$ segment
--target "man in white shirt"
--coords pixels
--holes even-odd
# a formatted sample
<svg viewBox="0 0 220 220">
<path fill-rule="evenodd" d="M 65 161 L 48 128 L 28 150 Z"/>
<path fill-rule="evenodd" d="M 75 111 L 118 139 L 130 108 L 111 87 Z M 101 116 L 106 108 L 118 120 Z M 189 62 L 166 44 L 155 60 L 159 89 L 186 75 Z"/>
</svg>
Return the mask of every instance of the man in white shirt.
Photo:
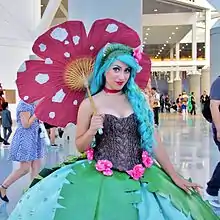
<svg viewBox="0 0 220 220">
<path fill-rule="evenodd" d="M 160 96 L 155 87 L 154 86 L 151 90 L 152 96 L 153 107 L 154 115 L 154 122 L 157 127 L 159 124 L 159 119 L 160 103 Z"/>
</svg>

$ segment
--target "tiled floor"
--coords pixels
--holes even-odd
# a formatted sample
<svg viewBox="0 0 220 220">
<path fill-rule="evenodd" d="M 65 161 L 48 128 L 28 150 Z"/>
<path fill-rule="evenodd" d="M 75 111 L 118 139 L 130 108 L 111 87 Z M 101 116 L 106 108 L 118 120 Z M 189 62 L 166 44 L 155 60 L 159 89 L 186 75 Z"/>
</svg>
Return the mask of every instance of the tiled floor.
<svg viewBox="0 0 220 220">
<path fill-rule="evenodd" d="M 169 154 L 172 161 L 179 172 L 186 177 L 192 177 L 194 181 L 205 187 L 206 183 L 210 176 L 219 158 L 219 154 L 213 142 L 210 127 L 210 125 L 199 116 L 183 119 L 181 115 L 171 114 L 169 115 L 161 115 L 161 124 L 159 129 L 164 144 Z M 64 147 L 46 149 L 46 156 L 43 162 L 43 165 L 49 167 L 64 160 L 66 156 L 75 153 L 73 141 L 68 142 L 62 140 L 58 140 L 59 144 L 63 142 Z M 6 206 L 4 205 L 0 206 L 0 220 L 4 220 L 7 219 L 7 213 L 10 213 L 21 195 L 23 190 L 28 186 L 29 178 L 27 175 L 10 187 L 8 191 L 8 195 L 10 199 L 10 203 Z M 9 150 L 2 147 L 0 149 L 0 182 L 14 169 L 16 168 L 17 164 L 7 161 L 8 151 Z"/>
</svg>

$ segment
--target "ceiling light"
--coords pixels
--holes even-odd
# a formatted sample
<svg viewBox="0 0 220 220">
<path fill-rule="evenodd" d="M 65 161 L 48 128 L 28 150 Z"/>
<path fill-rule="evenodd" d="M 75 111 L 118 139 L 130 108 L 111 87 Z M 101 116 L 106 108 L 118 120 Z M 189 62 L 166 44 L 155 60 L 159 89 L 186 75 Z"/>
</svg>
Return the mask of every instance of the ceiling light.
<svg viewBox="0 0 220 220">
<path fill-rule="evenodd" d="M 150 34 L 146 33 L 146 37 L 147 36 Z"/>
<path fill-rule="evenodd" d="M 164 49 L 164 47 L 161 48 Z"/>
<path fill-rule="evenodd" d="M 166 44 L 163 45 L 166 46 Z"/>
<path fill-rule="evenodd" d="M 184 46 L 181 48 L 184 49 Z"/>
<path fill-rule="evenodd" d="M 170 41 L 166 41 L 167 45 L 169 42 Z"/>
<path fill-rule="evenodd" d="M 175 32 L 172 32 L 172 35 L 175 35 Z"/>
<path fill-rule="evenodd" d="M 179 52 L 183 51 L 181 50 L 180 48 Z"/>
<path fill-rule="evenodd" d="M 160 55 L 160 52 L 158 52 L 158 55 Z"/>
<path fill-rule="evenodd" d="M 151 28 L 147 28 L 148 32 L 150 29 Z"/>
<path fill-rule="evenodd" d="M 190 58 L 191 58 L 191 56 L 187 56 Z"/>
<path fill-rule="evenodd" d="M 157 12 L 158 10 L 159 9 L 154 9 L 154 12 Z"/>
<path fill-rule="evenodd" d="M 146 44 L 146 41 L 142 42 L 145 44 Z"/>
<path fill-rule="evenodd" d="M 199 50 L 200 51 L 202 51 L 201 47 Z"/>
<path fill-rule="evenodd" d="M 176 27 L 176 30 L 180 29 L 178 28 L 180 27 Z"/>
<path fill-rule="evenodd" d="M 146 40 L 147 40 L 147 37 L 143 38 Z"/>
<path fill-rule="evenodd" d="M 170 40 L 172 37 L 169 37 Z"/>
<path fill-rule="evenodd" d="M 159 51 L 162 52 L 162 50 Z"/>
<path fill-rule="evenodd" d="M 205 46 L 202 47 L 205 49 Z"/>
<path fill-rule="evenodd" d="M 41 4 L 41 8 L 42 7 L 45 5 Z"/>
<path fill-rule="evenodd" d="M 185 45 L 188 46 L 188 43 Z"/>
</svg>

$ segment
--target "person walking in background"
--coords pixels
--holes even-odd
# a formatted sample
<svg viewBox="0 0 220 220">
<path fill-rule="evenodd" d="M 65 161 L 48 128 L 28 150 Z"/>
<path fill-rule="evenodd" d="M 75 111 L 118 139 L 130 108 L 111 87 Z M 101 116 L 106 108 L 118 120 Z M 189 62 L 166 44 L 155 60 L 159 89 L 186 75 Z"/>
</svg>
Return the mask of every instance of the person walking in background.
<svg viewBox="0 0 220 220">
<path fill-rule="evenodd" d="M 160 103 L 160 96 L 155 87 L 154 86 L 151 90 L 152 96 L 153 105 L 154 117 L 154 122 L 156 126 L 159 126 L 159 119 Z"/>
<path fill-rule="evenodd" d="M 4 92 L 2 88 L 1 83 L 0 82 L 0 142 L 4 142 L 4 140 L 1 136 L 1 132 L 2 118 L 2 110 L 3 110 L 2 106 L 5 101 L 4 96 L 3 98 Z"/>
<path fill-rule="evenodd" d="M 189 110 L 190 114 L 193 115 L 193 114 L 196 115 L 196 102 L 194 94 L 194 92 L 191 92 L 191 94 L 189 100 L 189 101 L 191 105 L 191 110 Z"/>
<path fill-rule="evenodd" d="M 9 160 L 19 162 L 20 164 L 19 168 L 12 172 L 3 182 L 0 186 L 0 198 L 6 202 L 10 202 L 6 194 L 6 189 L 10 186 L 16 181 L 22 177 L 30 172 L 31 176 L 31 181 L 36 177 L 40 170 L 41 161 L 40 161 L 43 156 L 43 141 L 40 137 L 40 124 L 34 113 L 35 108 L 35 104 L 28 104 L 21 100 L 18 105 L 16 110 L 17 122 L 17 128 L 13 137 L 11 144 L 9 155 Z"/>
<path fill-rule="evenodd" d="M 206 91 L 204 91 L 200 98 L 201 110 L 203 110 L 204 106 L 210 102 L 210 97 L 208 96 Z"/>
<path fill-rule="evenodd" d="M 2 105 L 3 110 L 2 113 L 2 124 L 4 136 L 4 140 L 3 144 L 6 145 L 10 145 L 10 143 L 8 141 L 10 136 L 12 132 L 12 122 L 11 113 L 8 109 L 8 102 L 4 102 Z"/>
<path fill-rule="evenodd" d="M 215 143 L 218 148 L 219 152 L 220 150 L 220 113 L 219 109 L 220 103 L 220 77 L 218 77 L 213 83 L 211 87 L 210 96 L 210 107 L 212 118 L 212 124 L 213 138 Z M 205 200 L 208 200 L 209 202 L 212 206 L 220 208 L 220 201 L 218 196 L 220 188 L 220 162 L 219 162 L 216 167 L 210 180 L 207 184 L 207 188 L 204 195 Z"/>
</svg>

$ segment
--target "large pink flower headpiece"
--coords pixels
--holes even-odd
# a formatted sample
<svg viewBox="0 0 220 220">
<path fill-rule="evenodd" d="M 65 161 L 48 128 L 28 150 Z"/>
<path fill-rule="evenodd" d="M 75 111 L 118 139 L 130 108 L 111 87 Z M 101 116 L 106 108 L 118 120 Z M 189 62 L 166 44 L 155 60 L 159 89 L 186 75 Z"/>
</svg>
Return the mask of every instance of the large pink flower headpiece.
<svg viewBox="0 0 220 220">
<path fill-rule="evenodd" d="M 86 63 L 87 73 L 86 78 L 92 72 L 95 58 L 100 50 L 108 43 L 118 43 L 126 45 L 132 48 L 137 48 L 141 43 L 138 35 L 133 29 L 122 23 L 112 19 L 102 19 L 94 22 L 87 36 L 84 24 L 80 21 L 68 21 L 52 28 L 38 38 L 35 42 L 33 48 L 33 52 L 42 60 L 30 60 L 23 63 L 18 72 L 16 81 L 20 98 L 29 103 L 31 103 L 37 100 L 42 100 L 37 107 L 35 113 L 39 119 L 50 124 L 58 126 L 65 127 L 68 123 L 72 123 L 76 124 L 78 108 L 85 96 L 86 91 L 83 89 L 83 85 L 73 86 L 78 79 L 75 73 L 84 70 Z M 150 75 L 151 63 L 149 57 L 143 53 L 141 59 L 139 54 L 134 51 L 134 54 L 137 58 L 142 70 L 137 74 L 136 81 L 141 88 L 145 88 L 147 84 Z"/>
</svg>

